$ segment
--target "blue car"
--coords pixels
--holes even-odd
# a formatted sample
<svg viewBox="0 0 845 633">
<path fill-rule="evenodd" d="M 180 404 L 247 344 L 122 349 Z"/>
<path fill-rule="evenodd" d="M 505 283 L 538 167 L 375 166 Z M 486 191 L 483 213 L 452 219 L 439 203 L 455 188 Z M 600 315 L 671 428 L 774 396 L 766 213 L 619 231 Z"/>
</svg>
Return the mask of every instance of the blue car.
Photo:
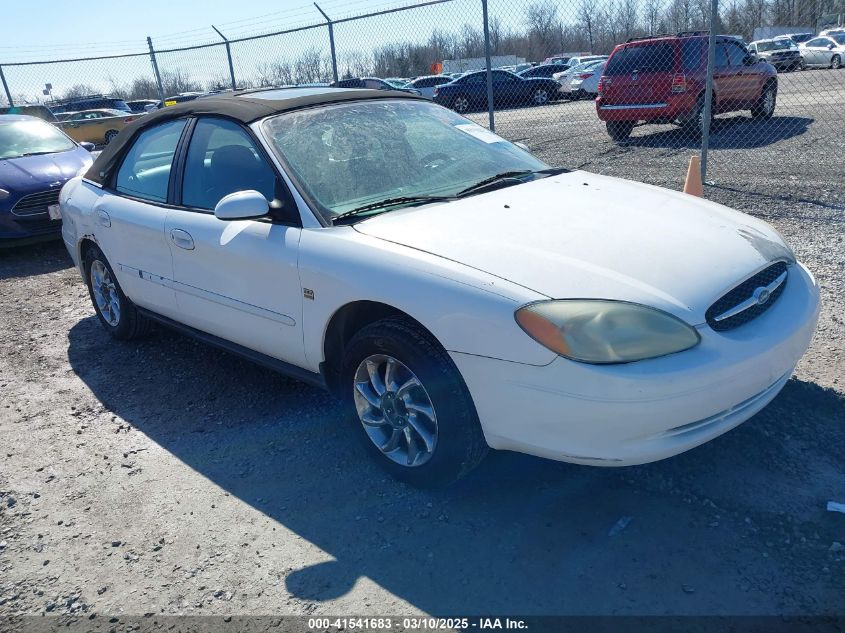
<svg viewBox="0 0 845 633">
<path fill-rule="evenodd" d="M 560 98 L 559 84 L 551 78 L 525 78 L 510 72 L 497 69 L 492 71 L 492 91 L 494 107 L 502 107 L 528 105 L 544 105 L 549 102 Z M 487 94 L 486 71 L 482 70 L 466 74 L 451 82 L 437 87 L 434 92 L 433 100 L 460 113 L 464 113 L 474 109 L 483 109 L 487 107 Z"/>
<path fill-rule="evenodd" d="M 92 164 L 91 150 L 94 146 L 89 143 L 78 144 L 56 127 L 35 117 L 22 115 L 0 115 L 0 247 L 60 237 L 61 221 L 58 209 L 59 190 L 67 181 Z"/>
</svg>

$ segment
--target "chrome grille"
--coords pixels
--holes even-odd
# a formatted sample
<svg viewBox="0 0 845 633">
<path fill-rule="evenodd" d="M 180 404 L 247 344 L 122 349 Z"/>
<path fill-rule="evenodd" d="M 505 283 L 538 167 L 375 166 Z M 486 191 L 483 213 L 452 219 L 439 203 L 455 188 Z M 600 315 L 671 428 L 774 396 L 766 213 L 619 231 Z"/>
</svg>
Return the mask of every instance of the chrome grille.
<svg viewBox="0 0 845 633">
<path fill-rule="evenodd" d="M 29 216 L 34 215 L 47 214 L 47 206 L 59 203 L 60 187 L 52 190 L 26 195 L 17 202 L 12 209 L 12 213 L 19 216 Z"/>
<path fill-rule="evenodd" d="M 761 315 L 773 305 L 782 293 L 786 285 L 788 275 L 786 262 L 781 261 L 773 264 L 744 281 L 729 291 L 710 306 L 705 315 L 708 326 L 717 331 L 724 331 L 733 329 L 742 325 Z"/>
</svg>

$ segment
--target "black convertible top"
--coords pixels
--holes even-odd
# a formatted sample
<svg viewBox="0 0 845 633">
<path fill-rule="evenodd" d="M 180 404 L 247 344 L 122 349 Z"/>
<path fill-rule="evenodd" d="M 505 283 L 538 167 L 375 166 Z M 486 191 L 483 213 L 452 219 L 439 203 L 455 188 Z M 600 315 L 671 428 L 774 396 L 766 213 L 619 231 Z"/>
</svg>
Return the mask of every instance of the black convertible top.
<svg viewBox="0 0 845 633">
<path fill-rule="evenodd" d="M 191 115 L 215 115 L 248 124 L 274 114 L 315 106 L 350 101 L 388 98 L 415 99 L 425 99 L 421 96 L 401 91 L 333 88 L 329 87 L 292 87 L 248 90 L 205 97 L 162 108 L 141 117 L 127 125 L 103 150 L 85 175 L 85 179 L 102 185 L 108 180 L 112 171 L 127 147 L 139 132 L 159 123 Z"/>
</svg>

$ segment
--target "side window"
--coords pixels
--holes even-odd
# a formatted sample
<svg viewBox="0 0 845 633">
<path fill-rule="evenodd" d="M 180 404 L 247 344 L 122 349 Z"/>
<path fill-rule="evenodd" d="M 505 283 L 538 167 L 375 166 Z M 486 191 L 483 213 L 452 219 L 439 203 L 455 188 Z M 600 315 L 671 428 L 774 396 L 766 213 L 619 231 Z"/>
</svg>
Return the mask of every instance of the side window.
<svg viewBox="0 0 845 633">
<path fill-rule="evenodd" d="M 715 67 L 719 68 L 728 67 L 728 59 L 724 44 L 718 43 L 717 42 L 715 50 Z"/>
<path fill-rule="evenodd" d="M 817 38 L 811 40 L 806 43 L 806 46 L 811 47 L 819 47 L 823 45 L 824 43 L 824 39 L 822 38 Z"/>
<path fill-rule="evenodd" d="M 485 75 L 482 73 L 477 73 L 475 74 L 469 75 L 460 81 L 460 83 L 467 84 L 475 84 L 484 82 Z"/>
<path fill-rule="evenodd" d="M 193 208 L 213 210 L 219 200 L 229 194 L 244 190 L 258 190 L 269 202 L 275 198 L 276 175 L 259 151 L 250 137 L 239 125 L 225 119 L 205 118 L 199 120 L 194 128 L 187 154 L 183 179 L 182 204 Z"/>
<path fill-rule="evenodd" d="M 187 121 L 183 119 L 164 123 L 143 132 L 135 139 L 134 143 L 125 155 L 120 168 L 117 173 L 115 187 L 117 191 L 126 195 L 156 202 L 166 202 L 171 168 L 176 148 Z"/>
<path fill-rule="evenodd" d="M 738 66 L 743 66 L 743 61 L 747 54 L 741 46 L 734 42 L 728 42 L 726 44 L 729 62 L 731 66 L 737 67 Z"/>
</svg>

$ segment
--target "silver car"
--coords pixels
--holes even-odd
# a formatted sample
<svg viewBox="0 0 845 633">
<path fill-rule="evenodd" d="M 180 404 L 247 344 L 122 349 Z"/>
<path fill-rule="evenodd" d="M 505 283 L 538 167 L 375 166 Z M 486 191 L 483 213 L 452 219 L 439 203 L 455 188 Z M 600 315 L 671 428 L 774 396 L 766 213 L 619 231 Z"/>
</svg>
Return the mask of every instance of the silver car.
<svg viewBox="0 0 845 633">
<path fill-rule="evenodd" d="M 837 69 L 842 68 L 845 57 L 845 34 L 838 34 L 829 36 L 821 36 L 810 40 L 801 45 L 800 48 L 806 67 L 819 67 Z"/>
<path fill-rule="evenodd" d="M 565 96 L 576 96 L 572 92 L 572 87 L 571 82 L 577 75 L 589 72 L 593 69 L 605 63 L 607 58 L 602 58 L 578 64 L 558 73 L 553 74 L 552 78 L 560 84 L 560 92 Z"/>
</svg>

